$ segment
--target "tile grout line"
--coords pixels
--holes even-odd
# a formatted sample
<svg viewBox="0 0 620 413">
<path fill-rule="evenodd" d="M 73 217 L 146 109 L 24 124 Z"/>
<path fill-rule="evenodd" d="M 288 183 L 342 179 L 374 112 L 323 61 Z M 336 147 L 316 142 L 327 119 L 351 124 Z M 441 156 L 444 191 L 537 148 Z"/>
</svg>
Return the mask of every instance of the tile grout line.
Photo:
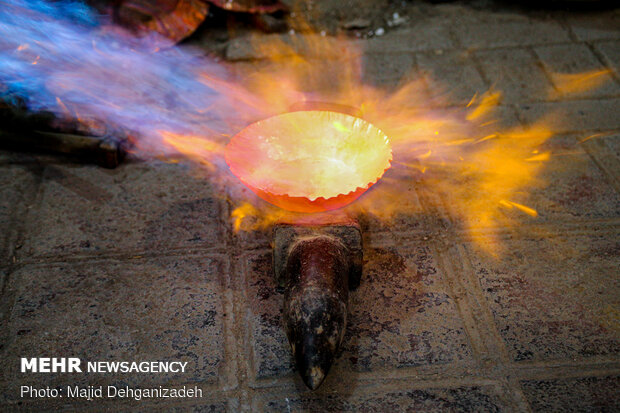
<svg viewBox="0 0 620 413">
<path fill-rule="evenodd" d="M 482 368 L 489 370 L 486 374 L 491 376 L 499 375 L 506 388 L 506 394 L 510 399 L 511 405 L 520 407 L 517 411 L 522 411 L 525 405 L 529 407 L 519 383 L 511 379 L 505 367 L 510 363 L 510 358 L 504 342 L 498 333 L 496 324 L 484 297 L 480 290 L 478 281 L 470 264 L 468 256 L 463 249 L 463 240 L 459 239 L 455 247 L 448 247 L 446 254 L 443 259 L 446 263 L 445 267 L 450 269 L 453 277 L 465 294 L 464 301 L 468 303 L 474 328 L 479 336 L 485 353 L 488 354 L 497 351 L 497 355 L 485 360 L 484 354 L 479 354 L 482 363 L 487 365 Z M 452 260 L 448 260 L 447 255 L 452 255 L 461 262 L 463 277 L 457 277 Z M 468 302 L 476 303 L 475 307 Z M 481 318 L 476 318 L 475 313 Z"/>
<path fill-rule="evenodd" d="M 605 155 L 602 155 L 603 160 L 596 156 L 598 151 L 593 149 L 593 147 L 601 148 L 601 146 L 605 147 L 605 143 L 600 141 L 600 139 L 595 139 L 594 141 L 590 142 L 591 141 L 580 143 L 584 150 L 593 162 L 607 179 L 609 183 L 615 190 L 620 195 L 620 173 L 617 172 L 620 170 L 620 162 L 617 158 L 613 157 L 611 162 L 613 162 L 615 167 L 608 168 L 603 162 Z"/>
<path fill-rule="evenodd" d="M 248 257 L 253 253 L 257 253 L 255 250 L 249 253 L 239 244 L 239 240 L 236 236 L 233 241 L 235 256 L 231 258 L 235 263 L 235 289 L 238 293 L 235 302 L 236 329 L 235 330 L 237 354 L 243 357 L 238 364 L 238 377 L 240 396 L 239 394 L 240 411 L 246 412 L 251 411 L 254 390 L 250 384 L 253 371 L 254 360 L 251 339 L 252 334 L 248 319 L 250 310 L 248 304 Z"/>
<path fill-rule="evenodd" d="M 0 335 L 1 340 L 3 344 L 0 349 L 0 354 L 3 354 L 9 348 L 9 344 L 12 338 L 8 334 L 8 325 L 13 307 L 14 303 L 14 297 L 10 293 L 9 286 L 14 272 L 20 265 L 17 261 L 15 252 L 25 233 L 27 221 L 32 209 L 38 209 L 42 198 L 44 174 L 46 168 L 37 161 L 32 164 L 34 167 L 34 173 L 36 177 L 36 181 L 32 190 L 23 201 L 25 211 L 21 213 L 19 218 L 12 214 L 11 221 L 16 224 L 8 240 L 9 245 L 6 257 L 10 257 L 6 273 L 2 280 L 2 284 L 0 287 L 0 295 L 2 303 L 0 309 L 0 324 L 4 326 Z"/>
<path fill-rule="evenodd" d="M 149 253 L 144 250 L 127 251 L 119 252 L 113 250 L 107 251 L 69 255 L 49 255 L 30 257 L 17 261 L 12 268 L 20 268 L 31 265 L 38 266 L 52 264 L 72 263 L 77 264 L 98 261 L 120 261 L 149 259 L 162 257 L 171 259 L 176 257 L 195 258 L 228 255 L 231 251 L 230 247 L 223 248 L 219 247 L 207 248 L 190 248 L 184 249 L 181 247 L 165 250 L 154 253 Z M 533 223 L 523 223 L 520 227 L 545 228 L 550 226 L 559 227 L 564 232 L 579 234 L 584 233 L 580 228 L 584 225 L 600 225 L 606 227 L 612 232 L 620 223 L 620 218 L 589 218 L 578 220 L 552 220 Z M 467 230 L 459 228 L 445 228 L 441 231 L 451 231 L 454 235 L 465 236 L 471 233 L 481 234 L 494 233 L 509 235 L 514 228 L 509 226 L 489 226 L 487 227 L 473 227 Z M 416 238 L 428 236 L 428 231 L 423 228 L 405 232 L 389 230 L 370 231 L 376 236 L 390 236 L 395 233 Z M 270 251 L 269 247 L 265 244 L 256 243 L 246 247 L 240 246 L 242 252 L 253 252 Z M 440 214 L 445 219 L 449 218 L 434 210 L 429 212 Z M 450 219 L 450 224 L 455 225 L 454 219 Z M 446 208 L 442 200 L 441 207 Z"/>
<path fill-rule="evenodd" d="M 603 66 L 608 69 L 611 76 L 617 84 L 620 84 L 620 74 L 619 72 L 620 68 L 615 67 L 596 47 L 595 42 L 585 42 L 585 45 Z"/>
</svg>

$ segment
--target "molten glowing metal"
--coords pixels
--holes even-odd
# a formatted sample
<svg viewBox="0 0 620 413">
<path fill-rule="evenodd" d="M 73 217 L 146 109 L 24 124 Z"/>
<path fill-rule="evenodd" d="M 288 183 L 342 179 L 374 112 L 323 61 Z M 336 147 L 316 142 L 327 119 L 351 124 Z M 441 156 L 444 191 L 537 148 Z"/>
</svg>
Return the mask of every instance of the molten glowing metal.
<svg viewBox="0 0 620 413">
<path fill-rule="evenodd" d="M 327 111 L 299 111 L 276 116 L 252 124 L 236 135 L 229 143 L 226 149 L 226 161 L 233 173 L 259 196 L 268 202 L 287 210 L 301 212 L 315 212 L 340 208 L 354 201 L 376 182 L 391 165 L 392 153 L 389 139 L 382 131 L 364 120 L 345 114 Z"/>
</svg>

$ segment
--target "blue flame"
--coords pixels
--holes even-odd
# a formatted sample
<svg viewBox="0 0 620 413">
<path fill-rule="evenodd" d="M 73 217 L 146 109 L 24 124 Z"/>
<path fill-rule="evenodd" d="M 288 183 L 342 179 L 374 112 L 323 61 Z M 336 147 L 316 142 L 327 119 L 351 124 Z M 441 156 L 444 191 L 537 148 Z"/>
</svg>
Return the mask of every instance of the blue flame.
<svg viewBox="0 0 620 413">
<path fill-rule="evenodd" d="M 197 50 L 170 48 L 154 53 L 154 43 L 161 43 L 164 39 L 136 39 L 118 27 L 111 25 L 84 4 L 67 1 L 49 3 L 41 0 L 0 0 L 0 98 L 7 100 L 19 98 L 33 111 L 50 111 L 61 117 L 74 117 L 82 119 L 96 119 L 131 132 L 144 140 L 156 142 L 162 130 L 208 137 L 226 131 L 221 128 L 215 132 L 214 127 L 240 104 L 217 89 L 219 84 L 208 79 L 224 79 L 228 76 L 219 65 L 203 56 Z"/>
</svg>

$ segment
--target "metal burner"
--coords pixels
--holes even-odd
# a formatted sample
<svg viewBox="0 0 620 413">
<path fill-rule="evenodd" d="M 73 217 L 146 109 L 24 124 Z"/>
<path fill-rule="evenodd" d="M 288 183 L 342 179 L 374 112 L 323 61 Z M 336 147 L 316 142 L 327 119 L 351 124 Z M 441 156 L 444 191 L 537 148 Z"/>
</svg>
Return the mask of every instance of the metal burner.
<svg viewBox="0 0 620 413">
<path fill-rule="evenodd" d="M 306 385 L 314 390 L 323 382 L 336 356 L 346 328 L 348 292 L 359 285 L 362 268 L 362 238 L 359 224 L 342 213 L 328 211 L 339 209 L 354 201 L 379 180 L 391 165 L 392 157 L 390 140 L 382 131 L 361 118 L 337 111 L 348 107 L 307 102 L 296 111 L 272 117 L 250 125 L 233 137 L 227 146 L 226 161 L 233 173 L 261 198 L 281 208 L 291 211 L 313 213 L 291 222 L 281 222 L 274 227 L 274 265 L 276 281 L 285 289 L 283 321 L 297 367 Z"/>
<path fill-rule="evenodd" d="M 345 332 L 348 309 L 348 292 L 359 285 L 362 271 L 363 252 L 361 231 L 357 222 L 350 220 L 338 223 L 323 223 L 293 224 L 280 223 L 274 227 L 274 269 L 277 283 L 285 289 L 283 312 L 283 320 L 297 368 L 306 385 L 313 391 L 323 382 L 336 356 Z"/>
</svg>

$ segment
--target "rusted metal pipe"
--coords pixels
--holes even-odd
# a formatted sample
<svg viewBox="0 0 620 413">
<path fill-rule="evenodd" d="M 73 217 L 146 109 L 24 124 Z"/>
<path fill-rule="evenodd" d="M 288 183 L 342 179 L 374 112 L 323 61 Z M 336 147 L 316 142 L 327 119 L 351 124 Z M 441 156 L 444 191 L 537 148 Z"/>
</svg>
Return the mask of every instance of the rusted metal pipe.
<svg viewBox="0 0 620 413">
<path fill-rule="evenodd" d="M 362 240 L 359 225 L 353 221 L 343 223 L 318 225 L 314 224 L 279 224 L 274 229 L 274 262 L 275 276 L 279 285 L 285 288 L 283 315 L 285 329 L 295 361 L 296 366 L 304 382 L 313 391 L 323 382 L 337 354 L 345 332 L 348 309 L 348 292 L 359 285 L 362 266 Z"/>
</svg>

